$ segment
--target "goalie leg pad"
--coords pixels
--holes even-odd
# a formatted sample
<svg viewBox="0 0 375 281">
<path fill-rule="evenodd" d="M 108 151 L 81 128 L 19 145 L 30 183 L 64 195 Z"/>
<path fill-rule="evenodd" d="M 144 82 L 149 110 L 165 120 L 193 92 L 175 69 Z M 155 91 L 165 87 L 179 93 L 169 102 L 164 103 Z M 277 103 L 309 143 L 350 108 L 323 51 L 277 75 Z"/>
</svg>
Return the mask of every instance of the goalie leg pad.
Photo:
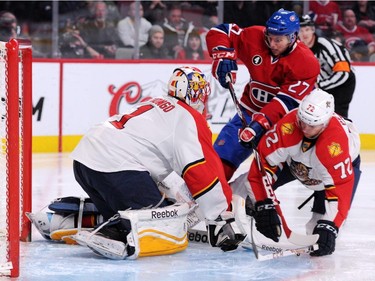
<svg viewBox="0 0 375 281">
<path fill-rule="evenodd" d="M 37 213 L 25 213 L 28 218 L 37 229 L 40 234 L 47 240 L 62 241 L 71 244 L 76 244 L 71 240 L 67 238 L 67 237 L 82 229 L 83 230 L 91 229 L 97 224 L 103 221 L 102 216 L 97 211 L 94 205 L 84 198 L 72 197 L 57 198 L 48 206 L 48 210 L 42 210 Z"/>
<path fill-rule="evenodd" d="M 190 208 L 188 203 L 176 203 L 176 204 L 161 208 L 142 210 L 134 210 L 120 211 L 119 213 L 121 217 L 130 221 L 131 225 L 131 231 L 128 236 L 128 241 L 131 240 L 134 247 L 135 252 L 132 258 L 148 256 L 153 256 L 177 253 L 186 249 L 188 245 L 187 232 L 187 218 Z"/>
</svg>

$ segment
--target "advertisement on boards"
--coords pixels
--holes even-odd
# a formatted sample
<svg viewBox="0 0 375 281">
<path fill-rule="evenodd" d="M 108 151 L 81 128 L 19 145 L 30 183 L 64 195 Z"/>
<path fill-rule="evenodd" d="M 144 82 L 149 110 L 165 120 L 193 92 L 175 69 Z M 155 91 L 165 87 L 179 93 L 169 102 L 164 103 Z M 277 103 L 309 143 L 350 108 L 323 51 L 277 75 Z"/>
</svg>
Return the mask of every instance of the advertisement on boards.
<svg viewBox="0 0 375 281">
<path fill-rule="evenodd" d="M 86 62 L 71 62 L 62 61 L 58 62 L 33 62 L 33 136 L 38 140 L 33 142 L 33 148 L 39 146 L 35 151 L 71 151 L 85 132 L 92 126 L 103 121 L 113 114 L 122 113 L 139 102 L 148 98 L 167 94 L 167 83 L 174 69 L 181 65 L 174 63 L 158 63 Z M 354 121 L 361 134 L 375 134 L 375 128 L 372 123 L 367 121 L 375 119 L 368 116 L 375 113 L 370 107 L 375 103 L 375 96 L 370 94 L 367 86 L 372 78 L 373 66 L 357 66 L 356 70 L 357 76 L 357 85 L 353 100 L 350 106 L 349 115 Z M 228 90 L 221 87 L 211 74 L 211 64 L 193 64 L 206 74 L 211 85 L 212 92 L 208 104 L 208 111 L 211 117 L 208 121 L 215 136 L 222 128 L 236 112 Z M 249 75 L 244 65 L 239 65 L 236 84 L 234 86 L 237 96 L 241 97 L 242 91 L 249 79 Z"/>
</svg>

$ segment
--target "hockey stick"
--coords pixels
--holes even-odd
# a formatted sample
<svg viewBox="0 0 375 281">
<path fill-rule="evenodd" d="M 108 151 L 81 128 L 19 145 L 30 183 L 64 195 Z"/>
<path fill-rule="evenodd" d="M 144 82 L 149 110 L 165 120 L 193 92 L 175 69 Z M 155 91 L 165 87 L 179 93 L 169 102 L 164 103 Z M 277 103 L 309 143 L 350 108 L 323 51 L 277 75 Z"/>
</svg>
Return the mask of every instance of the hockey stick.
<svg viewBox="0 0 375 281">
<path fill-rule="evenodd" d="M 314 191 L 304 202 L 299 205 L 301 206 L 298 206 L 298 208 L 299 210 L 303 208 L 314 196 Z"/>
<path fill-rule="evenodd" d="M 239 103 L 234 90 L 233 85 L 231 82 L 228 83 L 229 89 L 230 94 L 235 106 L 237 113 L 239 116 L 241 120 L 243 127 L 246 127 L 248 125 L 241 109 L 239 105 Z"/>
<path fill-rule="evenodd" d="M 275 205 L 277 212 L 281 219 L 283 228 L 286 234 L 288 240 L 295 245 L 308 246 L 312 245 L 316 243 L 319 237 L 317 234 L 313 235 L 302 235 L 291 231 L 291 229 L 289 228 L 281 209 L 280 205 Z M 230 77 L 227 78 L 229 91 L 237 112 L 241 120 L 243 127 L 247 127 L 247 123 L 239 104 L 239 103 L 234 90 L 233 85 L 230 81 Z M 266 175 L 265 171 L 259 160 L 259 155 L 255 147 L 253 147 L 254 156 L 254 160 L 257 161 L 258 167 L 262 174 L 262 175 Z"/>
<path fill-rule="evenodd" d="M 287 245 L 268 245 L 262 242 L 258 242 L 254 235 L 253 226 L 252 226 L 251 240 L 250 244 L 243 242 L 240 244 L 244 249 L 248 249 L 253 251 L 255 256 L 257 260 L 262 261 L 274 259 L 288 256 L 306 254 L 318 249 L 318 247 L 316 244 L 307 246 L 294 248 Z M 205 230 L 188 229 L 188 236 L 189 242 L 193 243 L 204 244 L 208 245 L 208 232 Z M 263 254 L 260 252 L 270 252 L 266 254 Z"/>
<path fill-rule="evenodd" d="M 278 214 L 281 219 L 281 221 L 284 231 L 289 242 L 296 245 L 305 246 L 310 246 L 316 243 L 319 238 L 319 234 L 306 235 L 300 234 L 292 231 L 289 227 L 284 216 L 281 208 L 279 204 L 275 204 L 275 207 Z M 261 172 L 263 176 L 266 176 L 266 172 L 261 164 L 259 159 L 259 155 L 256 149 L 254 148 L 253 147 L 255 161 L 257 162 L 258 168 Z M 277 202 L 276 196 L 275 194 L 275 199 Z"/>
<path fill-rule="evenodd" d="M 257 260 L 262 261 L 267 260 L 274 259 L 287 256 L 296 255 L 298 256 L 303 253 L 310 253 L 310 252 L 318 249 L 318 245 L 316 244 L 310 246 L 306 246 L 298 248 L 289 249 L 288 247 L 282 247 L 278 244 L 277 247 L 273 246 L 268 246 L 264 244 L 259 245 L 259 243 L 256 239 L 254 234 L 253 225 L 254 225 L 253 221 L 253 217 L 251 217 L 251 247 L 250 249 L 253 250 L 255 256 Z M 270 251 L 273 253 L 267 254 L 261 254 L 258 249 L 258 248 L 262 250 Z M 245 245 L 247 244 L 243 244 L 242 247 L 246 249 L 250 248 Z"/>
</svg>

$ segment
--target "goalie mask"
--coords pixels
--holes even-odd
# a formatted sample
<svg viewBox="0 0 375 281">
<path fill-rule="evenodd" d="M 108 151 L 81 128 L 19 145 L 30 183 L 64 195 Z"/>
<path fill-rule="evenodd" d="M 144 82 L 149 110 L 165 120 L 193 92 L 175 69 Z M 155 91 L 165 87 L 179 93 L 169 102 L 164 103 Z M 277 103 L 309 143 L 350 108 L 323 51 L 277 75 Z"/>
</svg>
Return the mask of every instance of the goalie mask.
<svg viewBox="0 0 375 281">
<path fill-rule="evenodd" d="M 298 119 L 308 125 L 313 126 L 323 125 L 325 127 L 329 122 L 334 112 L 334 97 L 330 94 L 320 89 L 314 89 L 311 93 L 304 98 L 299 106 L 298 111 Z"/>
<path fill-rule="evenodd" d="M 211 91 L 209 83 L 206 79 L 206 77 L 198 68 L 192 67 L 181 67 L 175 69 L 169 81 L 168 86 L 168 95 L 175 97 L 183 101 L 187 104 L 201 113 L 203 113 L 209 95 Z"/>
</svg>

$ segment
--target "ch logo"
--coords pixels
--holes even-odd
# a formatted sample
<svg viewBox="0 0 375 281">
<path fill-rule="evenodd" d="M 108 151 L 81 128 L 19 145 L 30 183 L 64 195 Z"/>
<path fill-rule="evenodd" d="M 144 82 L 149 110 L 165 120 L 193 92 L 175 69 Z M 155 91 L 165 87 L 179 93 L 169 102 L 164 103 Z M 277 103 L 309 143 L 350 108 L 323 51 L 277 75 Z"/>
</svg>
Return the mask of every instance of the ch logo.
<svg viewBox="0 0 375 281">
<path fill-rule="evenodd" d="M 254 65 L 260 65 L 262 62 L 262 57 L 259 55 L 255 55 L 254 57 L 253 55 L 252 62 Z"/>
</svg>

